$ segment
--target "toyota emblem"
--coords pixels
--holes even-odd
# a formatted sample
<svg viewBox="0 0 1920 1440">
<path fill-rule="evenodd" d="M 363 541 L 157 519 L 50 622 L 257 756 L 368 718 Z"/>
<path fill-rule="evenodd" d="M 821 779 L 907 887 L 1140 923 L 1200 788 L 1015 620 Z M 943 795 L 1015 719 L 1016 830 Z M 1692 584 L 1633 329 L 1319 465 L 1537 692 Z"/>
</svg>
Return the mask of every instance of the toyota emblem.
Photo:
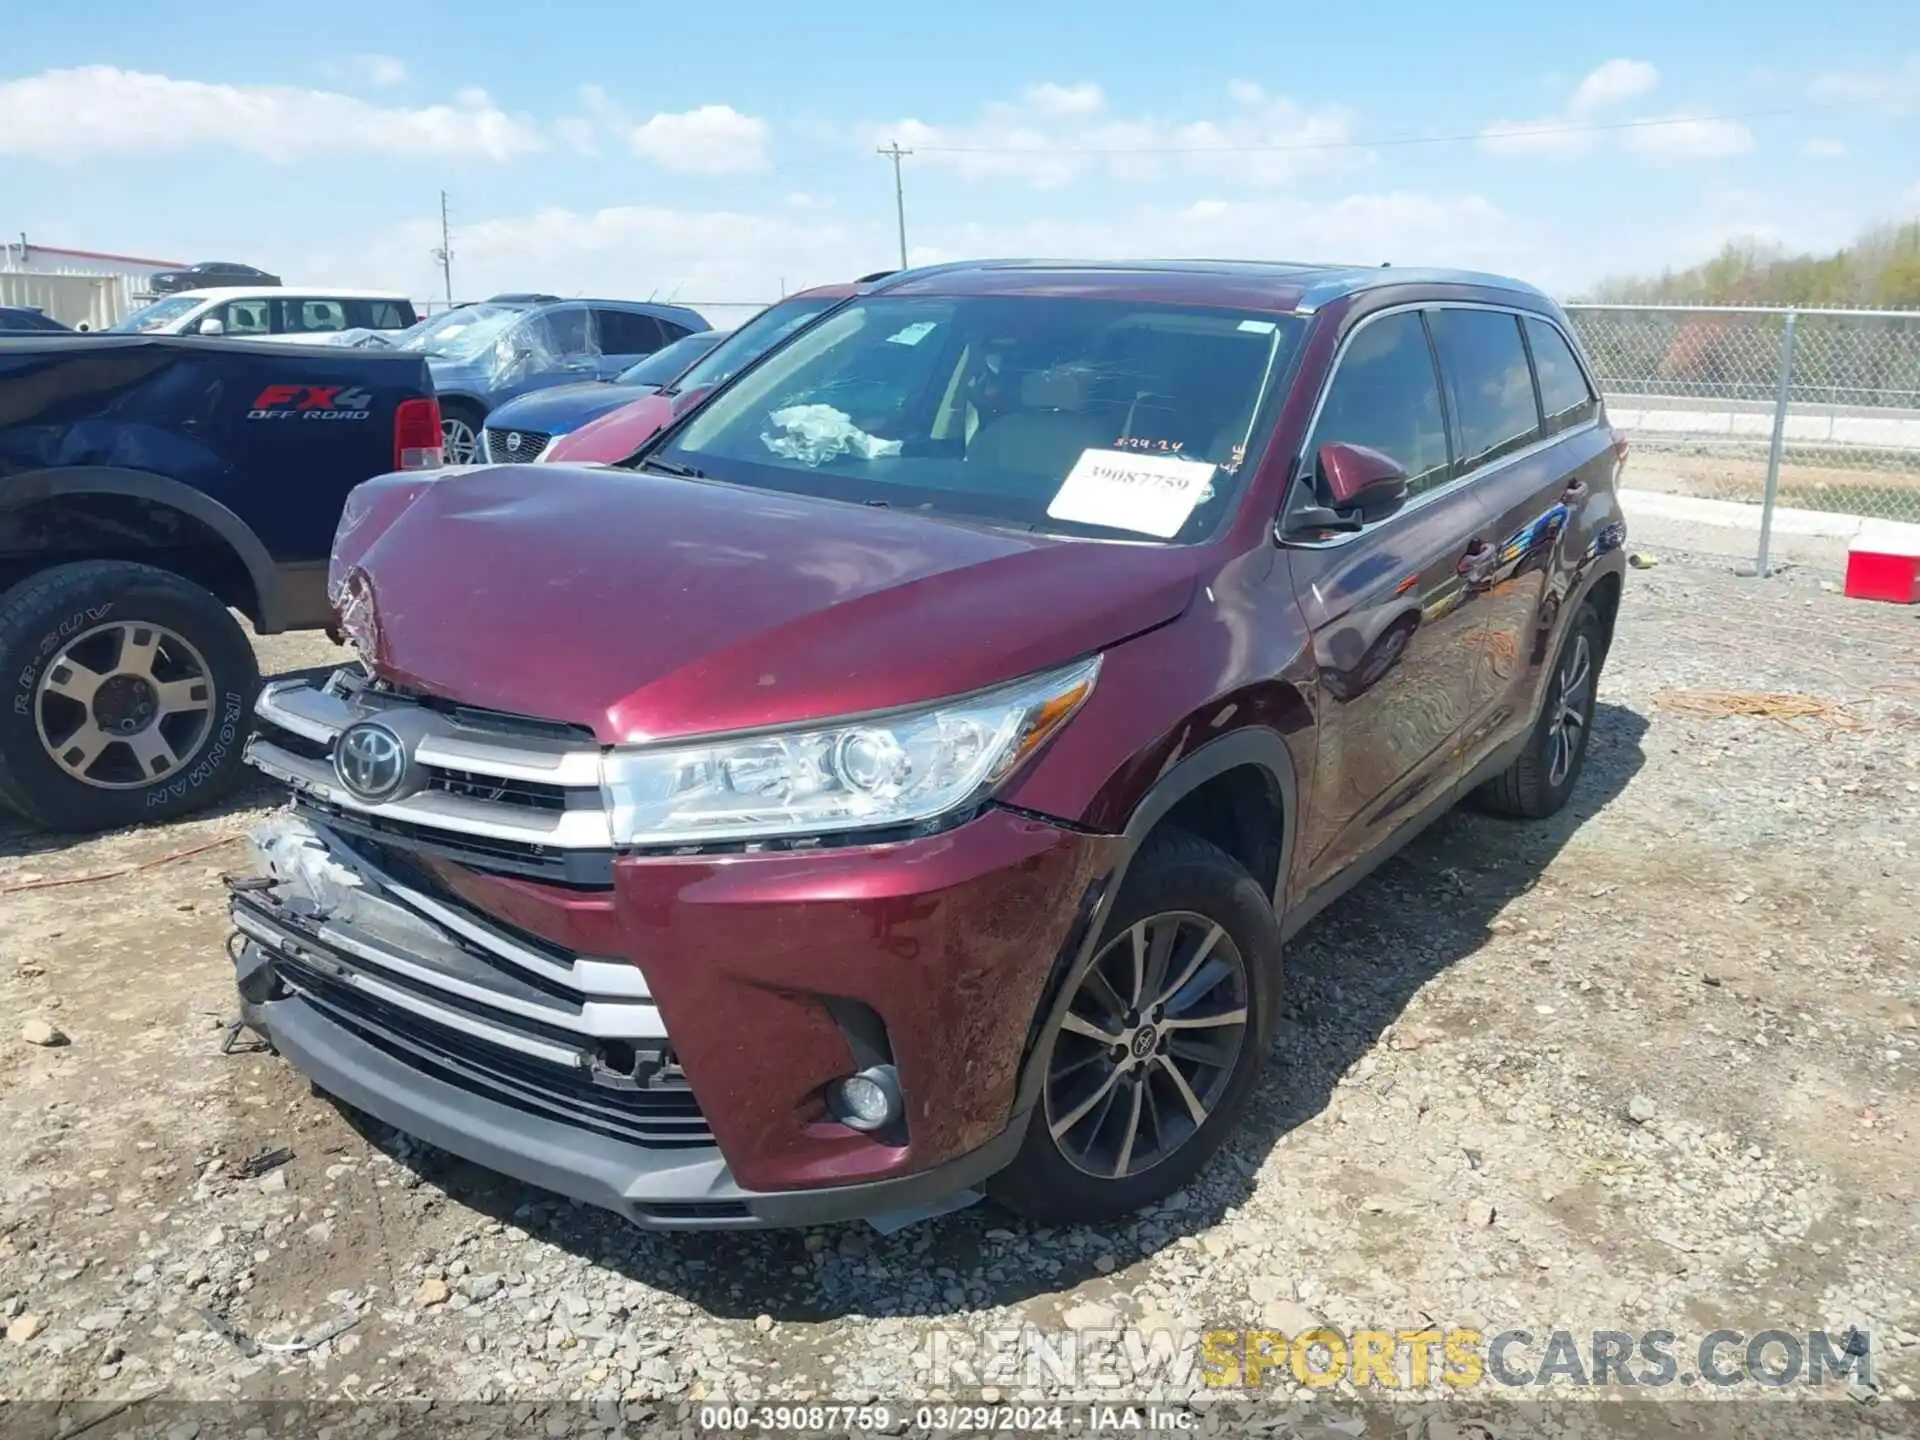
<svg viewBox="0 0 1920 1440">
<path fill-rule="evenodd" d="M 379 802 L 393 797 L 400 789 L 408 771 L 408 755 L 400 738 L 386 726 L 370 722 L 360 722 L 343 731 L 336 746 L 333 763 L 336 774 L 347 790 L 362 801 Z"/>
<path fill-rule="evenodd" d="M 510 432 L 506 440 L 506 448 L 511 452 L 516 452 L 521 448 L 522 438 L 518 432 Z"/>
</svg>

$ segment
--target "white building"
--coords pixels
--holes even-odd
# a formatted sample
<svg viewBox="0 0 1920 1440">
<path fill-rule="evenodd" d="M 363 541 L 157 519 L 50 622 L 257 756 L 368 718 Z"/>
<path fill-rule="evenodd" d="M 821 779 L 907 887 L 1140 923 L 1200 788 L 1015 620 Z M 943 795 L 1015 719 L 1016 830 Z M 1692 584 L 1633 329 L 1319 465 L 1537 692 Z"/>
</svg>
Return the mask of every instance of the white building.
<svg viewBox="0 0 1920 1440">
<path fill-rule="evenodd" d="M 0 305 L 22 305 L 37 308 L 63 323 L 93 329 L 105 328 L 151 297 L 150 277 L 158 271 L 183 268 L 183 262 L 36 244 L 23 237 L 0 245 Z"/>
</svg>

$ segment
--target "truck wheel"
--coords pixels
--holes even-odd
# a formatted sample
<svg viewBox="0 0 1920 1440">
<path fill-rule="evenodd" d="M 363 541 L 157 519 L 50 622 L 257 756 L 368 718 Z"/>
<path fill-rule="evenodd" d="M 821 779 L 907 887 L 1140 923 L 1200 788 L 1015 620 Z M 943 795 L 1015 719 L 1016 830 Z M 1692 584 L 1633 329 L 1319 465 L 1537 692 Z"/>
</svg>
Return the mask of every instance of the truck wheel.
<svg viewBox="0 0 1920 1440">
<path fill-rule="evenodd" d="M 213 595 L 167 571 L 136 563 L 88 561 L 45 570 L 0 595 L 0 672 L 6 692 L 0 703 L 0 798 L 41 827 L 82 833 L 173 817 L 212 802 L 230 789 L 242 771 L 242 750 L 259 678 L 252 647 L 235 619 Z"/>
<path fill-rule="evenodd" d="M 481 464 L 484 460 L 482 429 L 485 417 L 477 408 L 461 401 L 442 401 L 443 455 L 448 465 Z"/>
<path fill-rule="evenodd" d="M 1010 1166 L 988 1184 L 993 1198 L 1032 1220 L 1049 1224 L 1108 1222 L 1154 1202 L 1191 1181 L 1233 1130 L 1258 1079 L 1280 981 L 1280 928 L 1267 896 L 1243 866 L 1215 846 L 1187 832 L 1164 827 L 1153 834 L 1132 864 L 1090 966 L 1071 981 L 1072 997 L 1053 1037 L 1041 1098 L 1031 1115 L 1022 1148 Z"/>
</svg>

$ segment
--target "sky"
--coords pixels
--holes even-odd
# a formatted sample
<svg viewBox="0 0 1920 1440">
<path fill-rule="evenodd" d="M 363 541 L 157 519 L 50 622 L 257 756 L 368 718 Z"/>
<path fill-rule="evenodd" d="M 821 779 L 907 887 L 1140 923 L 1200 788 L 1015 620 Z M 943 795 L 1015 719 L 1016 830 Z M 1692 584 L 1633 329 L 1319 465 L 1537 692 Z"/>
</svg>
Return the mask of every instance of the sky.
<svg viewBox="0 0 1920 1440">
<path fill-rule="evenodd" d="M 1604 277 L 1687 266 L 1731 239 L 1831 250 L 1870 224 L 1920 215 L 1920 40 L 1910 0 L 1826 5 L 1627 0 L 1606 6 L 1367 0 L 1328 5 L 1179 6 L 1130 0 L 974 0 L 963 6 L 735 0 L 727 4 L 530 6 L 483 0 L 378 9 L 349 1 L 311 8 L 94 1 L 17 8 L 0 27 L 0 236 L 173 260 L 236 259 L 302 282 L 400 289 L 420 300 L 441 296 L 439 196 L 447 192 L 458 298 L 512 290 L 662 299 L 726 309 L 898 263 L 893 166 L 876 148 L 900 143 L 910 262 L 986 256 L 1197 256 L 1467 266 L 1517 275 L 1569 298 Z"/>
</svg>

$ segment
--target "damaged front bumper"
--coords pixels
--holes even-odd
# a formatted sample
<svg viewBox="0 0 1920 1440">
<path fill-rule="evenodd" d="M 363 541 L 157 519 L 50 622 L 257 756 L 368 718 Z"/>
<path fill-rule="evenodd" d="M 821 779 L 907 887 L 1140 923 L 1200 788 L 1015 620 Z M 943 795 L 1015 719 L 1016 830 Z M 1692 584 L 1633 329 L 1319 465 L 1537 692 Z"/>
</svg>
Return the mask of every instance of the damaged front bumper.
<svg viewBox="0 0 1920 1440">
<path fill-rule="evenodd" d="M 738 1186 L 673 1055 L 670 1040 L 640 970 L 622 961 L 569 956 L 430 893 L 415 877 L 379 868 L 319 824 L 286 811 L 253 837 L 261 876 L 232 887 L 242 1017 L 323 1090 L 387 1123 L 480 1165 L 658 1228 L 747 1228 L 887 1217 L 934 1206 L 1005 1166 L 1020 1138 L 1019 1130 L 945 1165 L 900 1178 L 792 1191 L 756 1192 Z"/>
</svg>

